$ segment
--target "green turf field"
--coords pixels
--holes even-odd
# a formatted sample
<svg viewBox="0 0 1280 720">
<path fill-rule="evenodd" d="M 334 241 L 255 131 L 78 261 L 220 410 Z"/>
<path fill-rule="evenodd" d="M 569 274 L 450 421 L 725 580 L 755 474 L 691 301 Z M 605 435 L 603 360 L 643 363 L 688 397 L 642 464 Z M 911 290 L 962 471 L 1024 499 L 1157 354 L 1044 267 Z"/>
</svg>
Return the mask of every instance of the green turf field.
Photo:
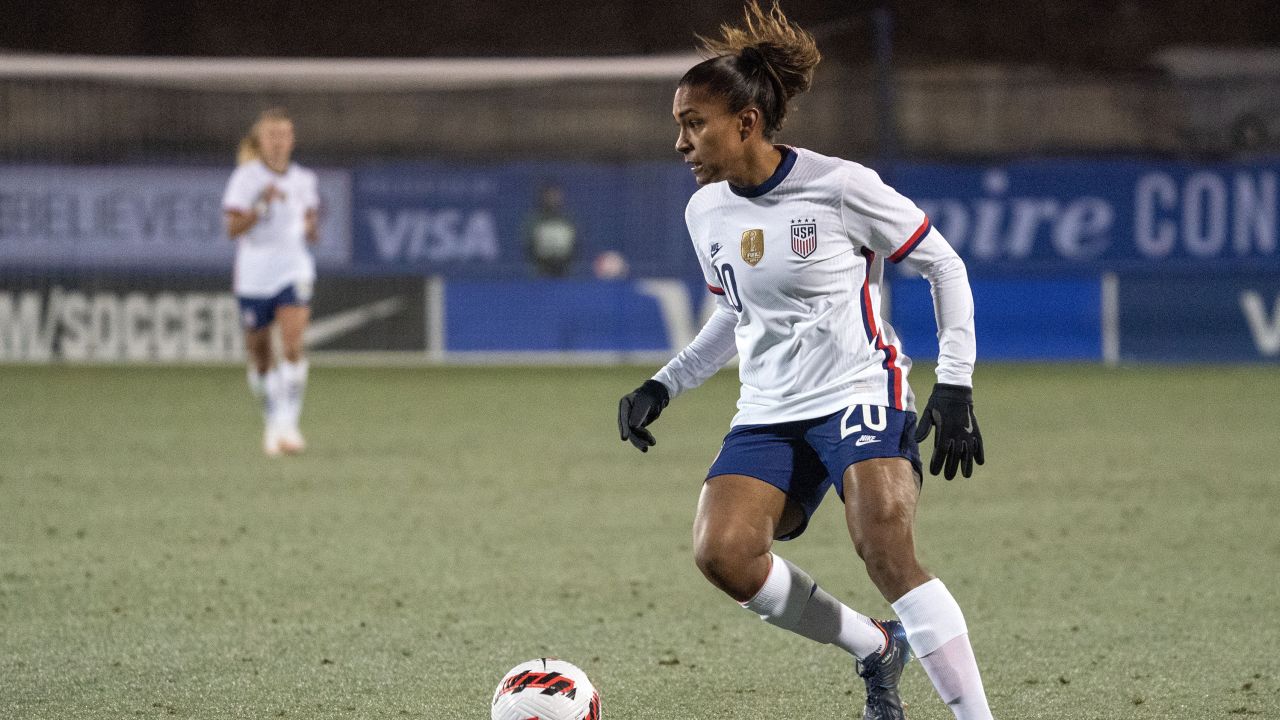
<svg viewBox="0 0 1280 720">
<path fill-rule="evenodd" d="M 617 398 L 653 369 L 314 369 L 304 424 L 312 448 L 304 458 L 262 458 L 258 421 L 239 369 L 0 368 L 0 718 L 487 718 L 490 693 L 505 669 L 547 653 L 581 664 L 602 691 L 606 719 L 860 718 L 861 689 L 844 655 L 761 623 L 705 583 L 691 562 L 690 523 L 699 484 L 731 416 L 737 381 L 728 373 L 673 404 L 654 427 L 660 446 L 646 456 L 618 442 L 613 420 Z M 920 552 L 963 605 L 998 718 L 1280 718 L 1280 373 L 1273 368 L 1121 369 L 1072 366 L 986 367 L 976 377 L 988 464 L 970 481 L 927 480 L 918 522 Z M 865 580 L 834 502 L 821 509 L 806 536 L 779 549 L 851 605 L 877 616 L 889 609 Z M 903 685 L 913 719 L 950 718 L 914 663 Z"/>
</svg>

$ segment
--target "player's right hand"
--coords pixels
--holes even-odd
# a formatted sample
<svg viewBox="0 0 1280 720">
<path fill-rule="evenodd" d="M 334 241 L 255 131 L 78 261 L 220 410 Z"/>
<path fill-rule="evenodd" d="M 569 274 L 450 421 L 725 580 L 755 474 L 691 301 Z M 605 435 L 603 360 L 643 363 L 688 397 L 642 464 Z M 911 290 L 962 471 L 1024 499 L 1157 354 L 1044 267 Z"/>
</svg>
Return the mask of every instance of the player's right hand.
<svg viewBox="0 0 1280 720">
<path fill-rule="evenodd" d="M 619 404 L 618 425 L 621 441 L 629 441 L 640 451 L 645 452 L 657 443 L 654 436 L 645 428 L 659 417 L 660 413 L 669 403 L 670 395 L 666 387 L 660 382 L 650 379 L 632 392 L 622 397 Z"/>
</svg>

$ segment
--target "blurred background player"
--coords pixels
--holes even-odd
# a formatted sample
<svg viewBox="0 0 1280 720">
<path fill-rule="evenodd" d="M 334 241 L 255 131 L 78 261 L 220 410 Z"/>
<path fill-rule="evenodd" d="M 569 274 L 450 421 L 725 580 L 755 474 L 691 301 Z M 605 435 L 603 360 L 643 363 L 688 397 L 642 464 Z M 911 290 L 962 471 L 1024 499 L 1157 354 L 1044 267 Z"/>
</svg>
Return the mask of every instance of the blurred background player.
<svg viewBox="0 0 1280 720">
<path fill-rule="evenodd" d="M 564 192 L 560 185 L 553 183 L 546 183 L 539 188 L 537 206 L 525 221 L 524 230 L 527 254 L 534 272 L 540 277 L 557 278 L 569 275 L 577 254 L 577 228 L 564 209 Z"/>
<path fill-rule="evenodd" d="M 223 200 L 228 235 L 237 243 L 233 290 L 239 301 L 249 363 L 247 380 L 254 395 L 262 400 L 265 424 L 263 450 L 269 456 L 300 453 L 306 446 L 298 425 L 309 371 L 302 344 L 310 316 L 310 303 L 315 277 L 315 264 L 307 244 L 316 242 L 319 200 L 315 173 L 290 161 L 295 143 L 294 123 L 282 108 L 264 110 L 240 144 L 237 167 L 227 185 Z M 275 363 L 272 332 L 278 326 L 283 357 Z"/>
<path fill-rule="evenodd" d="M 915 556 L 913 524 L 922 478 L 917 444 L 933 427 L 936 434 L 931 473 L 968 476 L 985 459 L 972 407 L 972 371 L 976 354 L 972 298 L 964 264 L 920 209 L 859 164 L 773 143 L 794 95 L 807 90 L 820 55 L 812 36 L 787 20 L 776 3 L 767 14 L 752 1 L 741 27 L 723 26 L 720 40 L 703 40 L 709 59 L 691 68 L 679 82 L 672 109 L 680 130 L 676 145 L 701 187 L 687 204 L 686 221 L 708 286 L 721 302 L 698 336 L 657 374 L 620 402 L 619 434 L 644 452 L 655 442 L 647 427 L 672 398 L 701 384 L 736 353 L 741 357 L 739 411 L 703 486 L 694 527 L 696 563 L 707 579 L 764 620 L 808 638 L 838 646 L 853 655 L 867 688 L 865 719 L 903 718 L 897 682 L 913 649 L 942 698 L 960 720 L 992 717 L 961 609 L 943 583 L 923 570 Z M 806 572 L 770 552 L 774 541 L 797 537 L 832 484 L 844 502 L 849 532 L 869 576 L 901 621 L 874 621 L 846 606 L 820 588 Z M 917 431 L 913 394 L 906 380 L 911 364 L 892 328 L 881 318 L 880 291 L 886 262 L 904 263 L 931 282 L 940 341 L 937 381 Z"/>
</svg>

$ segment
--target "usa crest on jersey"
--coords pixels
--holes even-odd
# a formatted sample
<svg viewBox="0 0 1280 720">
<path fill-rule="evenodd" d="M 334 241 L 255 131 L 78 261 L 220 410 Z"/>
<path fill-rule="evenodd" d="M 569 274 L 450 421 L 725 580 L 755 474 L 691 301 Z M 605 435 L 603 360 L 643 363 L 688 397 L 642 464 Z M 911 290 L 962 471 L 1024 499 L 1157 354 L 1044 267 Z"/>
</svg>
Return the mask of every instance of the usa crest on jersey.
<svg viewBox="0 0 1280 720">
<path fill-rule="evenodd" d="M 817 237 L 816 222 L 812 219 L 792 220 L 791 229 L 791 248 L 800 258 L 808 258 L 817 248 Z"/>
</svg>

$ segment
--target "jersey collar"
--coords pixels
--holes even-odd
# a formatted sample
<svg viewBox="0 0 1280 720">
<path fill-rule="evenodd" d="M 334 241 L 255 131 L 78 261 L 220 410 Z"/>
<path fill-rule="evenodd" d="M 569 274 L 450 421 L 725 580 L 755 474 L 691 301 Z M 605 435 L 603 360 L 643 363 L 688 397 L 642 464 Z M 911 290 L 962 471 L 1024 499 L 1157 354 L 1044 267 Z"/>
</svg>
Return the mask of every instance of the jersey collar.
<svg viewBox="0 0 1280 720">
<path fill-rule="evenodd" d="M 797 154 L 790 146 L 780 145 L 776 146 L 782 153 L 783 157 L 777 168 L 771 176 L 759 185 L 752 187 L 741 187 L 728 183 L 729 189 L 735 194 L 741 197 L 750 198 L 760 197 L 773 189 L 786 178 L 796 162 Z"/>
</svg>

